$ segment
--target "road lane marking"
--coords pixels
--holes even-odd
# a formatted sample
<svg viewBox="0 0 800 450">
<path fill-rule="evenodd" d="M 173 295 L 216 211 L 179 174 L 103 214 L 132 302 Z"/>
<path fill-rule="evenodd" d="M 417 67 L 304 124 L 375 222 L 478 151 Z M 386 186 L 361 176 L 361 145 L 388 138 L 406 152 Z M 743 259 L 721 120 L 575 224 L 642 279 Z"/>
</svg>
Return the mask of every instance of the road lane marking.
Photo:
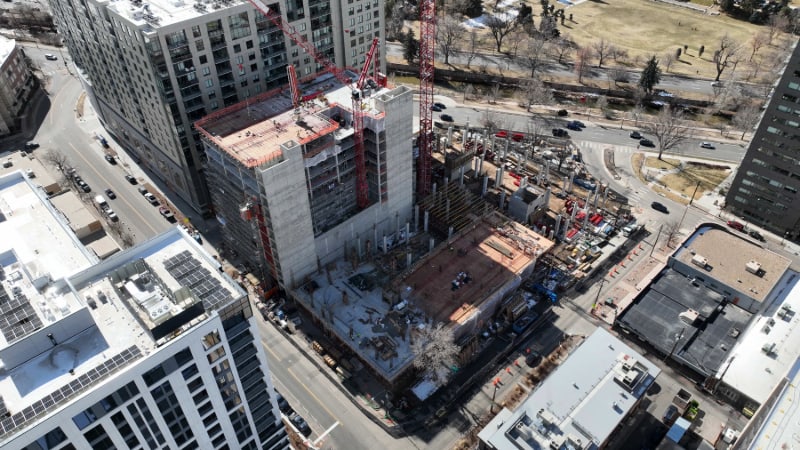
<svg viewBox="0 0 800 450">
<path fill-rule="evenodd" d="M 130 208 L 142 221 L 148 227 L 155 233 L 158 235 L 159 231 L 153 227 L 147 219 L 146 219 L 139 213 L 138 209 L 131 204 L 123 197 L 116 197 L 124 203 L 130 207 Z M 111 185 L 105 177 L 96 169 L 92 163 L 91 164 L 71 142 L 69 145 L 75 152 L 87 165 L 89 167 L 105 182 L 107 186 Z"/>
</svg>

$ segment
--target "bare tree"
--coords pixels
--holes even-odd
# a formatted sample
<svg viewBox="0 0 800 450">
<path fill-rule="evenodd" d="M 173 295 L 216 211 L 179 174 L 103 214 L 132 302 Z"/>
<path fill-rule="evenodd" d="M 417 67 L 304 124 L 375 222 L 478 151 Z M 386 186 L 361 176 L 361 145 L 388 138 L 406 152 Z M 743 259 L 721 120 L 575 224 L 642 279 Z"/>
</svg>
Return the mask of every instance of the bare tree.
<svg viewBox="0 0 800 450">
<path fill-rule="evenodd" d="M 612 67 L 607 70 L 607 75 L 609 79 L 613 81 L 615 86 L 618 86 L 619 83 L 628 83 L 630 80 L 630 75 L 628 71 L 623 68 L 619 67 Z"/>
<path fill-rule="evenodd" d="M 547 86 L 538 78 L 531 78 L 522 82 L 518 87 L 518 92 L 522 100 L 523 98 L 526 109 L 530 113 L 531 105 L 536 104 L 545 105 L 552 104 L 554 100 L 552 90 Z"/>
<path fill-rule="evenodd" d="M 560 37 L 555 40 L 555 42 L 549 47 L 552 53 L 552 57 L 556 58 L 558 64 L 563 64 L 565 58 L 569 57 L 570 53 L 574 50 L 574 45 L 572 41 L 565 37 Z"/>
<path fill-rule="evenodd" d="M 598 60 L 598 68 L 602 68 L 602 65 L 605 58 L 609 56 L 609 53 L 612 47 L 611 43 L 605 40 L 605 38 L 601 38 L 595 41 L 591 44 L 594 54 Z"/>
<path fill-rule="evenodd" d="M 675 54 L 672 52 L 667 52 L 662 58 L 660 61 L 663 65 L 665 69 L 666 72 L 669 72 L 672 65 L 675 61 Z"/>
<path fill-rule="evenodd" d="M 473 30 L 470 33 L 468 46 L 466 52 L 467 63 L 466 68 L 469 69 L 471 64 L 474 59 L 478 54 L 477 49 L 478 41 L 478 37 L 477 32 Z"/>
<path fill-rule="evenodd" d="M 51 165 L 63 175 L 66 176 L 68 169 L 69 171 L 70 165 L 68 159 L 64 154 L 56 150 L 49 150 L 42 155 L 42 159 L 47 163 Z"/>
<path fill-rule="evenodd" d="M 502 114 L 494 110 L 485 109 L 481 122 L 481 125 L 491 134 L 498 130 L 505 128 L 505 122 Z"/>
<path fill-rule="evenodd" d="M 606 95 L 601 95 L 595 99 L 595 107 L 599 109 L 602 115 L 607 118 L 611 118 L 611 111 L 608 106 L 608 99 Z"/>
<path fill-rule="evenodd" d="M 577 49 L 576 54 L 574 65 L 574 70 L 578 77 L 578 82 L 581 83 L 583 82 L 583 77 L 587 75 L 590 72 L 589 61 L 591 54 L 591 50 L 586 47 L 581 47 Z"/>
<path fill-rule="evenodd" d="M 644 116 L 645 109 L 641 103 L 637 103 L 634 107 L 630 112 L 631 117 L 634 121 L 634 126 L 637 127 L 639 126 L 639 122 Z"/>
<path fill-rule="evenodd" d="M 404 1 L 395 1 L 389 14 L 388 20 L 386 20 L 386 30 L 387 38 L 393 40 L 398 40 L 402 32 L 404 24 Z"/>
<path fill-rule="evenodd" d="M 415 355 L 414 366 L 425 372 L 428 377 L 438 385 L 445 384 L 453 371 L 459 351 L 458 347 L 455 343 L 452 329 L 440 323 L 415 332 L 411 346 L 411 351 Z"/>
<path fill-rule="evenodd" d="M 666 105 L 654 119 L 643 127 L 648 133 L 653 135 L 658 143 L 658 159 L 661 160 L 664 151 L 672 149 L 692 136 L 692 132 L 683 119 L 683 112 Z"/>
<path fill-rule="evenodd" d="M 542 64 L 546 55 L 546 51 L 548 46 L 547 42 L 542 35 L 535 35 L 537 36 L 526 38 L 523 45 L 524 53 L 518 58 L 521 65 L 530 69 L 530 77 L 532 78 L 536 76 L 536 71 Z"/>
<path fill-rule="evenodd" d="M 609 57 L 613 58 L 615 62 L 625 61 L 629 56 L 628 51 L 619 47 L 611 46 L 608 52 Z"/>
<path fill-rule="evenodd" d="M 772 45 L 773 41 L 780 33 L 783 30 L 787 27 L 789 23 L 789 19 L 784 16 L 777 14 L 770 16 L 770 17 L 767 23 L 768 24 L 767 35 L 767 44 Z"/>
<path fill-rule="evenodd" d="M 438 19 L 436 25 L 436 37 L 435 41 L 440 52 L 444 57 L 444 63 L 449 64 L 449 57 L 458 50 L 463 40 L 466 31 L 458 20 L 450 16 L 445 16 Z"/>
<path fill-rule="evenodd" d="M 678 239 L 680 230 L 680 223 L 674 220 L 664 224 L 664 228 L 663 230 L 666 240 L 668 247 L 673 248 L 676 243 L 675 241 Z"/>
<path fill-rule="evenodd" d="M 502 43 L 507 36 L 518 27 L 519 23 L 516 18 L 507 12 L 506 10 L 500 9 L 486 20 L 485 24 L 488 28 L 495 42 L 497 52 L 501 52 Z"/>
<path fill-rule="evenodd" d="M 743 140 L 747 132 L 753 129 L 757 126 L 762 114 L 760 105 L 751 103 L 739 109 L 733 119 L 733 123 L 742 130 L 741 140 Z"/>
<path fill-rule="evenodd" d="M 727 34 L 721 38 L 718 49 L 714 51 L 713 61 L 715 64 L 716 74 L 715 81 L 719 81 L 720 78 L 723 72 L 728 66 L 737 62 L 737 56 L 740 46 L 737 42 L 734 40 Z"/>
<path fill-rule="evenodd" d="M 765 45 L 766 45 L 769 39 L 768 33 L 764 32 L 759 32 L 753 36 L 749 42 L 751 54 L 748 61 L 752 61 L 755 56 L 760 49 Z"/>
</svg>

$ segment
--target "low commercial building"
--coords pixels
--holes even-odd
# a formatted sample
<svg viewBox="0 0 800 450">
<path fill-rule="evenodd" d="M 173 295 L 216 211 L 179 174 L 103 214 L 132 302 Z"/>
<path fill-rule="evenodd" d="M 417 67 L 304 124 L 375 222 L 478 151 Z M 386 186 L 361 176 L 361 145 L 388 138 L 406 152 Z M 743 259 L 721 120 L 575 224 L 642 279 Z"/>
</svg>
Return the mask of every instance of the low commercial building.
<svg viewBox="0 0 800 450">
<path fill-rule="evenodd" d="M 36 81 L 26 61 L 24 52 L 13 39 L 0 36 L 0 136 L 11 134 L 19 130 L 18 121 L 24 108 L 36 85 Z"/>
<path fill-rule="evenodd" d="M 642 398 L 661 372 L 659 368 L 602 328 L 598 328 L 549 376 L 514 410 L 503 408 L 478 434 L 483 449 L 504 450 L 572 449 L 603 448 L 626 418 L 636 410 Z"/>
</svg>

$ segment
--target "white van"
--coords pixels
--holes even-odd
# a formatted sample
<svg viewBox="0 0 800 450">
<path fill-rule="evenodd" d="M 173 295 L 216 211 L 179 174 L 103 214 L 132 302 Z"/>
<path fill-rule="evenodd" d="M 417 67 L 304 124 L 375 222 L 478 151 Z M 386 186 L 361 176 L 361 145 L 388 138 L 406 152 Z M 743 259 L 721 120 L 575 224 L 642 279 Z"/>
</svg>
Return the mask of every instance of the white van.
<svg viewBox="0 0 800 450">
<path fill-rule="evenodd" d="M 101 209 L 107 206 L 107 203 L 103 196 L 99 195 L 95 197 L 95 201 L 96 203 Z"/>
</svg>

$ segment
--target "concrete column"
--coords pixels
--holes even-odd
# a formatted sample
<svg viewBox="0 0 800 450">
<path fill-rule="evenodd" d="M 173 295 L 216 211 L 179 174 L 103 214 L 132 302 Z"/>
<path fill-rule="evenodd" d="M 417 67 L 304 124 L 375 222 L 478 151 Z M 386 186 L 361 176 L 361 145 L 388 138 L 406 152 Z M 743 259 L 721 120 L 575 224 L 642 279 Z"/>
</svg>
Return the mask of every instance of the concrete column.
<svg viewBox="0 0 800 450">
<path fill-rule="evenodd" d="M 446 215 L 445 222 L 449 223 L 450 215 L 450 200 L 448 197 L 445 201 L 445 211 Z"/>
<path fill-rule="evenodd" d="M 495 188 L 499 188 L 500 186 L 502 173 L 502 169 L 503 168 L 499 167 L 496 169 L 495 178 L 496 176 L 494 186 Z"/>
<path fill-rule="evenodd" d="M 549 238 L 547 239 L 553 240 L 555 236 L 555 234 L 554 230 L 551 229 L 547 236 Z"/>
<path fill-rule="evenodd" d="M 487 151 L 487 148 L 484 142 L 483 145 L 483 152 L 481 155 L 477 173 L 483 173 L 483 167 Z"/>
<path fill-rule="evenodd" d="M 449 177 L 444 177 L 443 185 L 443 189 L 446 196 L 447 194 L 449 182 Z"/>
<path fill-rule="evenodd" d="M 590 211 L 588 207 L 588 202 L 586 206 L 584 209 L 584 213 L 585 213 L 583 221 L 583 227 L 586 228 L 588 222 L 589 216 Z"/>
<path fill-rule="evenodd" d="M 383 238 L 383 250 L 384 254 L 388 253 L 388 240 L 386 235 L 384 235 Z"/>
<path fill-rule="evenodd" d="M 575 173 L 574 171 L 571 171 L 569 176 L 568 189 L 571 192 L 572 187 L 574 179 Z"/>
<path fill-rule="evenodd" d="M 579 208 L 576 201 L 573 205 L 573 207 L 570 218 L 571 221 L 575 219 L 577 212 Z"/>
<path fill-rule="evenodd" d="M 506 209 L 504 208 L 506 196 L 506 192 L 504 191 L 502 192 L 501 193 L 499 203 L 499 208 L 502 210 Z"/>
<path fill-rule="evenodd" d="M 459 180 L 459 184 L 460 186 L 464 186 L 464 177 L 465 171 L 464 166 L 461 166 L 460 169 Z"/>
<path fill-rule="evenodd" d="M 405 227 L 406 245 L 407 247 L 410 243 L 410 224 L 407 222 L 406 221 Z"/>
<path fill-rule="evenodd" d="M 373 235 L 374 233 L 373 240 L 374 244 L 377 249 L 378 245 L 378 232 L 376 224 L 374 224 L 373 227 Z"/>
<path fill-rule="evenodd" d="M 527 187 L 528 181 L 528 177 L 526 176 L 522 176 L 520 179 L 520 188 L 524 188 Z"/>
<path fill-rule="evenodd" d="M 452 226 L 450 226 L 448 230 L 448 244 L 449 244 L 452 238 L 454 230 L 454 227 Z"/>
<path fill-rule="evenodd" d="M 424 211 L 424 220 L 423 231 L 427 233 L 428 232 L 429 222 L 429 211 L 425 210 L 427 211 Z"/>
<path fill-rule="evenodd" d="M 604 186 L 603 193 L 603 208 L 606 208 L 608 191 L 609 190 L 608 186 Z"/>
<path fill-rule="evenodd" d="M 432 185 L 432 194 L 436 194 L 437 192 L 437 185 L 438 184 L 434 183 Z"/>
<path fill-rule="evenodd" d="M 554 234 L 557 236 L 560 230 L 560 229 L 562 218 L 561 214 L 559 214 L 555 217 Z"/>
<path fill-rule="evenodd" d="M 544 202 L 545 208 L 549 209 L 549 204 L 551 193 L 551 188 L 549 187 L 547 187 L 544 196 Z"/>
<path fill-rule="evenodd" d="M 411 267 L 412 259 L 412 255 L 409 251 L 406 255 L 406 268 L 407 268 Z"/>
<path fill-rule="evenodd" d="M 469 131 L 469 122 L 467 121 L 465 130 L 462 136 L 462 148 L 464 148 L 468 139 Z"/>
<path fill-rule="evenodd" d="M 414 223 L 415 227 L 414 228 L 415 232 L 419 232 L 419 205 L 415 205 L 414 208 Z"/>
<path fill-rule="evenodd" d="M 453 131 L 453 127 L 452 125 L 448 127 L 447 137 L 448 145 L 452 144 L 452 137 Z"/>
<path fill-rule="evenodd" d="M 484 175 L 483 178 L 483 182 L 482 186 L 481 195 L 482 197 L 485 196 L 488 188 L 488 175 Z"/>
<path fill-rule="evenodd" d="M 568 178 L 565 176 L 563 176 L 562 179 L 562 192 L 566 193 L 567 191 L 568 193 Z"/>
<path fill-rule="evenodd" d="M 473 158 L 473 169 L 476 175 L 479 173 L 479 166 L 481 162 L 481 158 L 480 158 L 476 156 L 474 157 Z"/>
<path fill-rule="evenodd" d="M 600 188 L 598 184 L 597 186 L 594 195 L 593 207 L 596 211 L 597 207 L 597 205 L 600 193 L 599 190 Z"/>
<path fill-rule="evenodd" d="M 432 252 L 435 246 L 434 239 L 435 238 L 430 238 L 429 241 L 429 252 Z"/>
</svg>

